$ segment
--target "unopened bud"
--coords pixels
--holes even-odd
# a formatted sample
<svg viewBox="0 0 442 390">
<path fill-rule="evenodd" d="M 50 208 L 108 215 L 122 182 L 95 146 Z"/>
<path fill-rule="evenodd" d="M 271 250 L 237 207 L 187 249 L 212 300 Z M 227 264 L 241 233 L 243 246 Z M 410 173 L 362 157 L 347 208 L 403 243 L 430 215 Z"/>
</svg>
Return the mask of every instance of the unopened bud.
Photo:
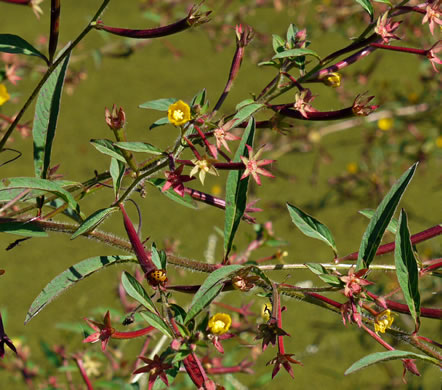
<svg viewBox="0 0 442 390">
<path fill-rule="evenodd" d="M 328 86 L 335 88 L 339 87 L 341 83 L 341 76 L 339 73 L 335 72 L 327 74 L 325 77 L 324 77 L 321 79 L 324 84 Z"/>
<path fill-rule="evenodd" d="M 108 108 L 105 108 L 105 120 L 108 126 L 113 130 L 118 130 L 124 127 L 126 120 L 126 116 L 124 110 L 120 107 L 117 111 L 117 108 L 115 104 L 114 104 L 112 108 L 112 112 L 110 112 Z"/>
</svg>

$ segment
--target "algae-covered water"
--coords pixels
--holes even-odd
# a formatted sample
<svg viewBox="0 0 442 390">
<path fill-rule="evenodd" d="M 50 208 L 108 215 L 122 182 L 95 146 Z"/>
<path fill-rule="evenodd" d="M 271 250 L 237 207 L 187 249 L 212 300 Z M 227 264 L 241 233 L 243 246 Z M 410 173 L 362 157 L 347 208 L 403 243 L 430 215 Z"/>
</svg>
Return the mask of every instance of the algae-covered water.
<svg viewBox="0 0 442 390">
<path fill-rule="evenodd" d="M 138 104 L 158 98 L 173 97 L 189 101 L 195 93 L 205 87 L 213 105 L 224 87 L 234 50 L 234 32 L 231 28 L 231 43 L 217 51 L 217 36 L 209 40 L 205 29 L 201 28 L 150 42 L 127 58 L 104 58 L 99 65 L 92 60 L 93 49 L 119 39 L 92 31 L 81 44 L 79 51 L 86 59 L 73 55 L 71 66 L 77 70 L 84 69 L 87 78 L 77 85 L 73 94 L 64 94 L 52 159 L 66 179 L 82 181 L 108 169 L 109 159 L 95 150 L 88 141 L 93 138 L 112 138 L 104 121 L 104 108 L 116 104 L 123 107 L 127 116 L 127 132 L 130 139 L 164 147 L 177 135 L 171 125 L 148 132 L 148 126 L 161 116 L 156 112 L 139 109 Z M 96 307 L 119 307 L 115 292 L 116 281 L 125 266 L 112 267 L 90 277 L 53 302 L 25 327 L 23 321 L 31 302 L 51 279 L 68 267 L 88 257 L 121 253 L 102 244 L 82 238 L 71 240 L 68 235 L 50 233 L 49 238 L 34 238 L 7 252 L 3 249 L 17 237 L 0 234 L 0 268 L 6 270 L 0 281 L 0 307 L 6 323 L 6 331 L 11 338 L 23 337 L 32 348 L 32 356 L 41 356 L 40 341 L 77 348 L 83 336 L 58 329 L 56 323 L 81 322 Z M 262 188 L 253 187 L 253 196 L 266 211 L 258 216 L 258 222 L 272 221 L 276 236 L 288 242 L 286 263 L 331 262 L 333 255 L 326 245 L 302 235 L 292 224 L 285 207 L 285 201 L 307 209 L 333 231 L 340 255 L 356 251 L 367 222 L 357 211 L 376 204 L 362 204 L 356 200 L 332 201 L 323 207 L 308 207 L 318 204 L 330 190 L 328 178 L 343 172 L 348 164 L 358 160 L 367 134 L 376 131 L 375 126 L 366 124 L 325 137 L 321 142 L 329 157 L 328 164 L 321 160 L 319 172 L 313 185 L 311 180 L 319 153 L 316 147 L 310 151 L 288 153 L 277 160 L 277 170 L 292 175 L 288 180 L 276 173 L 277 179 L 264 179 Z M 285 348 L 303 362 L 304 367 L 295 367 L 295 381 L 284 372 L 279 374 L 271 384 L 272 388 L 281 389 L 289 383 L 292 388 L 386 389 L 400 385 L 389 381 L 402 371 L 402 364 L 395 362 L 369 368 L 346 378 L 342 374 L 352 363 L 365 355 L 383 349 L 354 327 L 343 327 L 339 316 L 300 302 L 283 300 L 289 311 L 284 315 L 285 327 L 291 335 Z M 166 238 L 180 240 L 179 254 L 203 261 L 210 237 L 217 237 L 216 228 L 223 228 L 223 212 L 203 206 L 197 212 L 174 204 L 156 191 L 148 189 L 148 197 L 136 199 L 143 213 L 143 235 L 160 244 Z M 312 48 L 323 55 L 345 44 L 344 34 L 332 30 L 326 34 L 314 29 L 316 2 L 304 2 L 283 12 L 262 8 L 246 17 L 246 21 L 261 33 L 283 35 L 290 22 L 311 31 Z M 409 213 L 411 232 L 415 233 L 438 223 L 437 209 L 440 202 L 441 186 L 434 183 L 439 177 L 440 161 L 430 159 L 417 173 L 401 204 Z M 0 3 L 0 32 L 16 34 L 34 43 L 39 36 L 47 34 L 49 22 L 48 2 L 44 2 L 44 15 L 38 22 L 28 9 Z M 272 69 L 256 67 L 256 59 L 246 56 L 237 81 L 223 108 L 223 112 L 231 113 L 237 103 L 260 91 L 273 75 Z M 415 74 L 419 63 L 411 58 L 393 73 L 380 72 L 379 78 L 362 87 L 354 80 L 347 80 L 352 89 L 351 97 L 368 89 L 374 94 L 384 84 L 398 93 L 408 88 L 419 88 Z M 99 0 L 62 2 L 60 48 L 79 34 L 99 5 Z M 154 25 L 140 14 L 136 2 L 112 1 L 104 16 L 106 24 L 138 28 Z M 15 136 L 13 147 L 24 153 L 19 161 L 0 168 L 1 177 L 32 176 L 32 139 Z M 439 382 L 438 371 L 434 366 L 418 364 L 423 375 L 420 379 L 409 378 L 411 388 L 433 389 Z M 21 94 L 16 101 L 2 107 L 2 113 L 13 114 L 39 81 L 35 79 L 21 81 L 16 89 Z M 332 90 L 314 85 L 314 93 L 319 94 L 318 107 L 324 109 L 341 108 Z M 108 206 L 114 199 L 110 190 L 93 196 L 85 204 L 83 210 L 87 215 L 99 208 Z M 296 271 L 273 277 L 279 280 L 286 278 L 291 283 L 314 279 L 308 271 Z M 102 229 L 124 236 L 120 215 L 107 219 Z M 230 12 L 247 2 L 237 1 L 225 8 L 215 1 L 213 19 Z M 421 335 L 437 338 L 438 325 L 436 321 L 423 320 Z M 0 383 L 7 388 L 20 388 L 21 382 L 11 378 L 7 372 L 0 370 Z M 253 233 L 251 225 L 243 225 L 238 232 L 238 250 Z M 208 177 L 205 186 L 209 189 L 222 184 L 226 176 Z M 421 247 L 440 254 L 440 241 L 434 240 Z M 203 277 L 193 272 L 182 276 L 189 283 L 198 283 Z M 394 57 L 378 57 L 386 69 L 398 62 Z M 236 292 L 225 297 L 237 304 L 248 301 Z M 274 356 L 272 351 L 262 355 L 259 371 Z M 238 379 L 249 385 L 258 378 L 239 374 Z M 215 254 L 222 254 L 222 240 L 218 236 Z M 405 163 L 395 171 L 396 178 L 408 167 Z M 412 330 L 409 322 L 398 319 L 400 326 Z M 271 56 L 271 41 L 269 37 L 267 52 Z M 24 119 L 32 119 L 31 109 Z M 191 3 L 183 1 L 183 10 Z M 381 259 L 390 262 L 392 258 L 385 256 Z M 261 256 L 273 253 L 270 249 Z"/>
</svg>

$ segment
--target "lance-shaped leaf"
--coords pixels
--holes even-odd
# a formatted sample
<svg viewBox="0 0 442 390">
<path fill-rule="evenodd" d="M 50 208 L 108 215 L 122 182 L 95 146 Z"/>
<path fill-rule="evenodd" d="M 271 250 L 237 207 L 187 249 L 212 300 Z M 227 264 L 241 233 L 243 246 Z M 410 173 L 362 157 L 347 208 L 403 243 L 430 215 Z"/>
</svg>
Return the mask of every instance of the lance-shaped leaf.
<svg viewBox="0 0 442 390">
<path fill-rule="evenodd" d="M 193 209 L 197 209 L 196 203 L 193 199 L 189 194 L 185 193 L 184 197 L 182 197 L 178 194 L 171 188 L 164 192 L 161 191 L 167 179 L 159 178 L 155 178 L 153 179 L 148 179 L 147 182 L 151 184 L 160 190 L 160 192 L 170 199 L 182 205 Z"/>
<path fill-rule="evenodd" d="M 52 193 L 60 197 L 67 202 L 70 207 L 74 210 L 78 212 L 79 210 L 79 206 L 78 204 L 69 192 L 62 188 L 58 182 L 38 178 L 30 177 L 16 177 L 14 178 L 7 178 L 0 180 L 0 191 L 8 190 L 21 189 L 29 189 Z"/>
<path fill-rule="evenodd" d="M 126 272 L 124 272 L 121 279 L 124 288 L 128 295 L 135 299 L 138 302 L 150 311 L 155 312 L 156 310 L 154 304 L 149 296 L 146 292 L 143 287 L 133 276 Z"/>
<path fill-rule="evenodd" d="M 74 239 L 80 235 L 91 231 L 97 227 L 98 225 L 102 223 L 105 218 L 106 218 L 112 213 L 120 209 L 117 207 L 112 207 L 98 210 L 92 214 L 80 225 L 76 231 L 72 234 L 71 239 Z"/>
<path fill-rule="evenodd" d="M 420 323 L 420 296 L 418 288 L 418 281 L 419 273 L 416 258 L 415 258 L 410 238 L 410 233 L 407 224 L 407 215 L 404 210 L 402 210 L 399 219 L 399 230 L 396 236 L 394 257 L 398 281 L 404 295 L 405 300 L 415 323 L 415 331 L 418 331 Z"/>
<path fill-rule="evenodd" d="M 337 276 L 335 275 L 330 274 L 328 270 L 325 267 L 318 263 L 306 263 L 305 265 L 322 280 L 327 283 L 334 287 L 341 287 L 343 284 Z"/>
<path fill-rule="evenodd" d="M 62 91 L 66 73 L 70 57 L 69 53 L 64 60 L 59 64 L 46 81 L 39 92 L 36 104 L 32 133 L 33 133 L 34 169 L 36 177 L 46 178 L 51 158 L 52 146 L 55 135 L 60 105 Z"/>
<path fill-rule="evenodd" d="M 144 311 L 140 313 L 144 320 L 154 327 L 160 331 L 165 335 L 171 338 L 173 338 L 172 332 L 171 331 L 167 324 L 156 314 L 149 311 Z"/>
<path fill-rule="evenodd" d="M 321 240 L 331 247 L 336 257 L 337 251 L 336 245 L 332 235 L 329 229 L 322 223 L 295 206 L 291 205 L 287 202 L 287 207 L 293 223 L 301 230 L 301 232 L 310 237 Z"/>
<path fill-rule="evenodd" d="M 151 109 L 161 111 L 168 111 L 169 106 L 174 103 L 177 102 L 177 98 L 162 98 L 164 99 L 159 99 L 151 101 L 149 101 L 139 105 L 139 108 Z"/>
<path fill-rule="evenodd" d="M 374 9 L 370 1 L 371 0 L 355 0 L 356 2 L 360 4 L 363 8 L 369 15 L 371 20 L 373 20 Z"/>
<path fill-rule="evenodd" d="M 161 150 L 154 146 L 148 143 L 142 142 L 118 142 L 113 144 L 115 145 L 115 146 L 121 149 L 134 152 L 138 152 L 147 153 L 155 155 L 162 155 L 163 153 Z"/>
<path fill-rule="evenodd" d="M 42 291 L 32 303 L 26 316 L 25 324 L 33 318 L 48 304 L 63 292 L 70 287 L 94 273 L 101 270 L 106 267 L 114 264 L 118 264 L 128 262 L 136 262 L 136 258 L 132 256 L 98 256 L 96 257 L 88 258 L 72 266 L 57 276 L 49 283 L 45 287 Z"/>
<path fill-rule="evenodd" d="M 231 274 L 243 268 L 241 265 L 229 265 L 220 268 L 212 272 L 206 279 L 195 294 L 184 322 L 186 324 L 197 315 L 206 307 L 211 303 L 223 288 L 223 282 L 228 279 Z"/>
<path fill-rule="evenodd" d="M 168 117 L 163 117 L 157 120 L 149 126 L 149 130 L 152 130 L 153 128 L 168 124 L 170 123 Z"/>
<path fill-rule="evenodd" d="M 278 53 L 271 58 L 274 59 L 278 59 L 290 57 L 298 57 L 302 56 L 311 55 L 319 59 L 320 61 L 320 56 L 315 52 L 309 49 L 301 48 L 295 48 L 297 49 L 292 49 L 288 50 Z"/>
<path fill-rule="evenodd" d="M 439 365 L 437 359 L 428 356 L 415 353 L 407 351 L 395 350 L 391 350 L 393 351 L 379 352 L 368 355 L 354 363 L 352 366 L 345 371 L 344 375 L 347 375 L 366 367 L 377 363 L 386 361 L 402 359 L 418 359 L 433 363 L 434 364 Z"/>
<path fill-rule="evenodd" d="M 248 183 L 249 183 L 249 176 L 241 180 L 243 170 L 233 170 L 229 172 L 226 184 L 226 204 L 224 230 L 224 258 L 226 259 L 232 247 L 234 238 L 240 222 L 246 208 Z M 253 146 L 253 142 L 255 130 L 255 119 L 251 117 L 245 130 L 233 160 L 235 162 L 241 162 L 240 156 L 248 157 L 248 151 L 245 145 Z"/>
<path fill-rule="evenodd" d="M 264 105 L 260 103 L 253 103 L 242 106 L 232 119 L 235 120 L 235 124 L 236 126 L 247 120 L 252 115 L 257 111 L 263 107 L 264 107 Z M 250 120 L 249 123 L 250 125 Z"/>
<path fill-rule="evenodd" d="M 392 218 L 386 229 L 387 230 L 394 234 L 396 234 L 398 227 L 398 220 L 394 218 Z M 375 212 L 375 210 L 369 209 L 364 209 L 359 211 L 360 214 L 370 219 L 372 218 Z"/>
<path fill-rule="evenodd" d="M 0 232 L 14 234 L 29 237 L 45 237 L 49 235 L 45 232 L 40 226 L 31 222 L 20 222 L 9 221 L 5 222 L 0 222 Z"/>
<path fill-rule="evenodd" d="M 0 52 L 3 52 L 17 54 L 22 54 L 32 56 L 36 56 L 43 59 L 47 63 L 49 62 L 45 55 L 43 54 L 25 40 L 20 37 L 16 35 L 10 34 L 0 34 Z"/>
<path fill-rule="evenodd" d="M 401 198 L 413 176 L 418 163 L 416 163 L 406 171 L 393 186 L 381 202 L 373 215 L 365 232 L 364 232 L 358 254 L 358 259 L 356 265 L 356 270 L 360 270 L 369 267 L 375 256 L 383 235 L 392 217 Z"/>
<path fill-rule="evenodd" d="M 115 158 L 119 161 L 126 163 L 126 161 L 120 150 L 114 146 L 113 142 L 109 140 L 105 139 L 92 139 L 90 141 L 95 148 L 100 152 Z"/>
<path fill-rule="evenodd" d="M 111 158 L 110 169 L 109 167 L 109 172 L 112 178 L 114 193 L 117 198 L 120 189 L 125 170 L 125 164 L 118 160 L 114 158 Z"/>
</svg>

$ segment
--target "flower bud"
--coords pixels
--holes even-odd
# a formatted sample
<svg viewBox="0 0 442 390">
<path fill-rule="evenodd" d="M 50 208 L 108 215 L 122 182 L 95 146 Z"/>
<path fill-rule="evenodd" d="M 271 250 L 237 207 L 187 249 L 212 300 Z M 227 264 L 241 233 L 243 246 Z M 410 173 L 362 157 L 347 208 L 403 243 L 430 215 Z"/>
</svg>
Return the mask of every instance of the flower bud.
<svg viewBox="0 0 442 390">
<path fill-rule="evenodd" d="M 336 88 L 340 86 L 341 84 L 341 76 L 339 73 L 335 72 L 328 74 L 320 80 L 327 86 L 332 86 L 330 87 Z"/>
<path fill-rule="evenodd" d="M 124 110 L 120 107 L 117 111 L 117 108 L 115 104 L 114 104 L 112 108 L 112 112 L 110 112 L 108 108 L 105 108 L 105 120 L 108 126 L 113 130 L 117 130 L 122 129 L 125 125 L 126 120 L 126 116 Z"/>
</svg>

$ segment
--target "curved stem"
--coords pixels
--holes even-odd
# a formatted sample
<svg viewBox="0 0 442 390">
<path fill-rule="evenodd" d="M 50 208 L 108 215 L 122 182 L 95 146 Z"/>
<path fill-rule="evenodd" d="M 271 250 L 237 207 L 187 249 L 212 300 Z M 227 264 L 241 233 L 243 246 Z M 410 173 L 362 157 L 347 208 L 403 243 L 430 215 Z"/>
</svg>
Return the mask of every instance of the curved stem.
<svg viewBox="0 0 442 390">
<path fill-rule="evenodd" d="M 89 24 L 86 27 L 80 34 L 59 57 L 48 69 L 45 74 L 29 97 L 16 117 L 0 141 L 0 151 L 3 150 L 4 146 L 11 135 L 13 131 L 32 102 L 36 97 L 43 86 L 49 77 L 61 62 L 65 59 L 67 55 L 71 53 L 74 48 L 89 32 L 93 28 L 91 23 L 97 20 L 103 11 L 110 1 L 111 0 L 103 0 L 103 2 Z"/>
</svg>

